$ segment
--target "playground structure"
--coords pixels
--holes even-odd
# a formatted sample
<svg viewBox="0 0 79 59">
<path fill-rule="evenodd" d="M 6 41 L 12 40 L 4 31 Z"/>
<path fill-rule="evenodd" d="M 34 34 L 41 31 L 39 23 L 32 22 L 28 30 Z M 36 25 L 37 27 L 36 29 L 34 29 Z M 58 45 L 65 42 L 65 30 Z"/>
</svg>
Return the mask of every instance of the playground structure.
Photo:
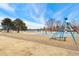
<svg viewBox="0 0 79 59">
<path fill-rule="evenodd" d="M 62 28 L 59 28 L 58 31 L 54 32 L 56 33 L 51 33 L 52 35 L 51 39 L 57 39 L 66 41 L 66 37 L 69 36 L 71 36 L 73 41 L 76 46 L 77 44 L 78 36 L 75 34 L 79 34 L 76 26 L 73 26 L 69 23 L 67 18 L 64 18 L 63 25 L 62 23 Z M 67 33 L 69 34 L 71 35 L 67 35 Z"/>
</svg>

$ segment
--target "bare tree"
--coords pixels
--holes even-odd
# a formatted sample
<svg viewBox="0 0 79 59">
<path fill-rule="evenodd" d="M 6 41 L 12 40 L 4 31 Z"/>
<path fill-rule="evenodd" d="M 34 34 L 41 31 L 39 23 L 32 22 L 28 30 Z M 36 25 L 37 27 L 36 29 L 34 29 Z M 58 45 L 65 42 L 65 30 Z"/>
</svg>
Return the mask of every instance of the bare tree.
<svg viewBox="0 0 79 59">
<path fill-rule="evenodd" d="M 60 21 L 56 21 L 55 19 L 49 19 L 46 23 L 46 28 L 53 31 L 54 29 L 54 31 L 59 30 L 57 29 L 61 26 Z"/>
</svg>

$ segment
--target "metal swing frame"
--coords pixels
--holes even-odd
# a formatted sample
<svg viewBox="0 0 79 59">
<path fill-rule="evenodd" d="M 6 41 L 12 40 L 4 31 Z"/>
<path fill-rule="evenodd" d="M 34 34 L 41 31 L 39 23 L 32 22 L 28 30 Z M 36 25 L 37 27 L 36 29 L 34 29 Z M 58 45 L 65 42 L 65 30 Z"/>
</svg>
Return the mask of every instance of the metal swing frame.
<svg viewBox="0 0 79 59">
<path fill-rule="evenodd" d="M 70 29 L 73 29 L 70 23 L 67 22 L 67 20 L 69 19 L 65 18 L 64 19 L 63 26 L 65 27 L 60 30 L 62 31 L 59 30 L 57 31 L 61 33 L 59 33 L 60 35 L 61 40 L 63 37 L 64 41 L 66 41 L 66 37 L 64 37 L 66 33 L 65 29 L 67 25 L 68 30 L 69 28 L 69 33 L 70 33 L 73 41 L 76 46 L 77 44 L 77 40 L 74 35 L 74 32 Z M 58 34 L 56 33 L 58 32 L 54 33 L 54 35 Z M 55 40 L 57 38 L 56 36 Z M 52 37 L 53 39 L 53 36 Z"/>
</svg>

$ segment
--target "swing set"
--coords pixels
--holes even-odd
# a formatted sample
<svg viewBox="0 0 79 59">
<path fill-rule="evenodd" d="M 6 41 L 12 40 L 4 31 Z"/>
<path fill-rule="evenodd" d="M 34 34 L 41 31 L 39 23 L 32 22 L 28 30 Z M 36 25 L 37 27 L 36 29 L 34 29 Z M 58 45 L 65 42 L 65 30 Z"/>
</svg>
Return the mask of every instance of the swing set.
<svg viewBox="0 0 79 59">
<path fill-rule="evenodd" d="M 62 28 L 59 28 L 57 32 L 56 30 L 55 34 L 54 32 L 51 38 L 52 39 L 56 39 L 60 38 L 60 40 L 64 39 L 62 40 L 66 41 L 66 37 L 68 37 L 66 35 L 67 33 L 70 34 L 70 35 L 72 39 L 74 44 L 77 46 L 77 42 L 78 38 L 77 39 L 78 36 L 74 34 L 79 34 L 78 29 L 76 26 L 72 26 L 68 21 L 68 18 L 64 18 L 64 20 Z M 58 36 L 58 37 L 57 38 L 57 36 Z"/>
</svg>

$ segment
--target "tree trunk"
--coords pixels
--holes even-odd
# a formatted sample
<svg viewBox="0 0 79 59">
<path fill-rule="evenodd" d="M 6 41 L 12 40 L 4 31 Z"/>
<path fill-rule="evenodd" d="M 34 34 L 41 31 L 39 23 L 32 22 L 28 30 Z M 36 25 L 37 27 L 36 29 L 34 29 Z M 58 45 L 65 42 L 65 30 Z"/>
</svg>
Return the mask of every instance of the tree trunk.
<svg viewBox="0 0 79 59">
<path fill-rule="evenodd" d="M 8 27 L 7 32 L 9 32 L 9 28 Z"/>
<path fill-rule="evenodd" d="M 18 34 L 20 31 L 18 27 L 17 32 Z"/>
</svg>

